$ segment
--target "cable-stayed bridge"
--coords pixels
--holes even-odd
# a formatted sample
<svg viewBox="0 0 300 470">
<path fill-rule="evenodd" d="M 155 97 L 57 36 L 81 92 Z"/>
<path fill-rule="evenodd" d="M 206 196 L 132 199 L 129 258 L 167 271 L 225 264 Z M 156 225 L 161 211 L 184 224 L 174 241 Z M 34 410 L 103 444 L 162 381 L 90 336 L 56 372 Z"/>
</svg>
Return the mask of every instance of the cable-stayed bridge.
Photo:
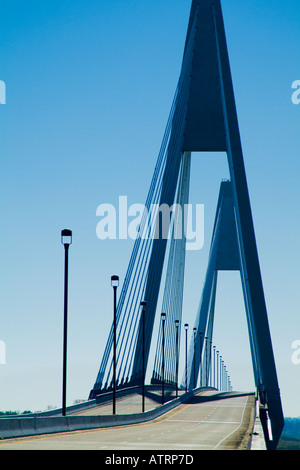
<svg viewBox="0 0 300 470">
<path fill-rule="evenodd" d="M 144 384 L 146 371 L 149 367 L 149 356 L 151 345 L 155 345 L 156 350 L 151 383 L 177 387 L 179 383 L 182 389 L 190 390 L 198 386 L 219 386 L 215 379 L 221 377 L 212 367 L 216 352 L 213 346 L 214 314 L 218 275 L 218 271 L 239 271 L 243 293 L 249 336 L 254 378 L 258 397 L 263 410 L 262 421 L 268 416 L 271 426 L 270 448 L 276 447 L 282 431 L 284 422 L 262 282 L 243 156 L 221 5 L 219 0 L 192 0 L 191 10 L 181 70 L 170 113 L 139 227 L 139 235 L 136 239 L 116 308 L 115 321 L 111 328 L 96 380 L 90 394 L 91 399 L 108 392 Z M 194 323 L 193 340 L 190 344 L 182 379 L 178 377 L 178 359 L 183 348 L 178 341 L 178 332 L 183 328 L 182 319 L 186 246 L 186 233 L 188 221 L 183 210 L 188 204 L 191 167 L 191 156 L 192 152 L 226 152 L 230 179 L 221 183 L 205 281 Z M 162 314 L 158 336 L 153 335 L 155 319 Z M 160 294 L 162 298 L 162 309 L 158 309 Z M 225 383 L 231 388 L 227 377 Z"/>
<path fill-rule="evenodd" d="M 220 0 L 192 0 L 191 10 L 180 75 L 158 158 L 126 274 L 119 297 L 117 291 L 118 276 L 112 276 L 114 291 L 114 318 L 97 376 L 87 401 L 65 409 L 65 380 L 63 384 L 63 409 L 0 419 L 1 448 L 37 448 L 150 449 L 236 449 L 238 445 L 248 446 L 254 435 L 253 415 L 259 417 L 267 450 L 276 448 L 283 429 L 284 421 L 261 276 L 250 203 Z M 183 323 L 183 296 L 189 221 L 188 212 L 191 172 L 191 157 L 194 152 L 226 153 L 230 178 L 220 183 L 205 280 L 195 317 L 189 346 L 187 340 L 188 326 Z M 233 391 L 223 359 L 214 344 L 215 306 L 219 271 L 235 271 L 239 273 L 242 287 L 256 392 Z M 185 359 L 182 377 L 178 374 L 179 358 Z M 67 244 L 65 244 L 65 288 L 67 284 Z M 181 330 L 185 333 L 184 344 L 179 341 Z M 155 352 L 153 366 L 150 357 L 150 350 Z M 71 235 L 71 230 L 63 230 L 62 236 Z M 53 434 L 40 439 L 31 436 Z M 68 310 L 65 295 L 65 318 Z M 25 436 L 25 440 L 9 439 Z M 146 373 L 150 383 L 145 383 Z"/>
</svg>

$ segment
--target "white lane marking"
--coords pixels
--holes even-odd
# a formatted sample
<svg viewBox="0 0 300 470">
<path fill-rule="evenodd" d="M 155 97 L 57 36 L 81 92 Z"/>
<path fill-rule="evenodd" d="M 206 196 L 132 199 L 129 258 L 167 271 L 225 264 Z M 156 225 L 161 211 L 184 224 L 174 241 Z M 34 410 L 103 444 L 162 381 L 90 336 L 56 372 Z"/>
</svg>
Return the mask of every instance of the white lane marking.
<svg viewBox="0 0 300 470">
<path fill-rule="evenodd" d="M 241 426 L 242 425 L 245 412 L 247 403 L 248 403 L 248 398 L 245 402 L 243 411 L 241 420 L 240 421 L 239 426 L 236 428 L 229 434 L 220 441 L 213 449 L 214 450 L 215 450 L 228 438 L 238 430 Z"/>
<path fill-rule="evenodd" d="M 182 422 L 197 423 L 201 423 L 218 424 L 240 424 L 240 422 L 234 421 L 223 421 L 205 420 L 198 421 L 194 420 L 173 420 L 171 419 L 167 421 L 170 422 Z"/>
</svg>

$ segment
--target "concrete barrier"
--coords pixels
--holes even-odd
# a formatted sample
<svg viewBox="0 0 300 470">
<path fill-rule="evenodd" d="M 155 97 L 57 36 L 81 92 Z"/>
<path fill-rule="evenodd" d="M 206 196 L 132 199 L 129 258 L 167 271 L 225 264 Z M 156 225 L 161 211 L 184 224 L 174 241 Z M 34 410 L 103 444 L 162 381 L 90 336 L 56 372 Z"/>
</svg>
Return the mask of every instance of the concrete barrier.
<svg viewBox="0 0 300 470">
<path fill-rule="evenodd" d="M 108 427 L 130 425 L 150 421 L 164 414 L 185 402 L 198 393 L 202 389 L 195 389 L 184 394 L 177 398 L 173 399 L 166 403 L 146 412 L 126 415 L 110 415 L 88 416 L 49 416 L 35 415 L 31 417 L 22 416 L 18 417 L 2 418 L 0 421 L 0 439 L 31 436 L 36 435 L 57 433 Z"/>
</svg>

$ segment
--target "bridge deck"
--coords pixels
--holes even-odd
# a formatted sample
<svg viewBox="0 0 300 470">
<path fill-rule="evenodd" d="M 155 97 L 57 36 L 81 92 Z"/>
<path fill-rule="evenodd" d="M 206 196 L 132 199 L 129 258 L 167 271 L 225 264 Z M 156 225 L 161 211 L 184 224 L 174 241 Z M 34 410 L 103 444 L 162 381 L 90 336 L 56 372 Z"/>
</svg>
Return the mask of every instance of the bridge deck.
<svg viewBox="0 0 300 470">
<path fill-rule="evenodd" d="M 175 452 L 182 450 L 193 450 L 249 449 L 254 419 L 255 399 L 253 394 L 231 393 L 224 394 L 208 391 L 196 396 L 192 399 L 153 421 L 132 426 L 124 426 L 87 431 L 28 438 L 12 439 L 0 444 L 1 450 L 26 449 L 73 449 L 86 450 L 90 449 L 105 450 L 167 450 Z M 138 406 L 141 398 L 136 396 L 118 402 L 118 406 L 129 412 Z M 109 409 L 106 404 L 96 412 L 102 412 Z M 148 405 L 153 406 L 157 405 L 154 400 L 152 404 L 148 401 Z"/>
</svg>

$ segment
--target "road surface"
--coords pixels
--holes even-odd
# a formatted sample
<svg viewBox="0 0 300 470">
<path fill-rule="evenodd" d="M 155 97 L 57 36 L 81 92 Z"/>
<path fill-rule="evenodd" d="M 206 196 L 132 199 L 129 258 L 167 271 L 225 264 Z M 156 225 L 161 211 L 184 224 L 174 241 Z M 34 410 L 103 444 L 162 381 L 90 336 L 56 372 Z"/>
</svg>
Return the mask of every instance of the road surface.
<svg viewBox="0 0 300 470">
<path fill-rule="evenodd" d="M 206 392 L 194 397 L 189 401 L 151 422 L 134 425 L 66 433 L 5 440 L 0 445 L 0 450 L 126 450 L 167 450 L 172 452 L 180 450 L 188 451 L 201 450 L 245 449 L 249 448 L 249 439 L 252 431 L 254 406 L 254 395 L 238 393 L 222 394 L 214 392 Z"/>
</svg>

